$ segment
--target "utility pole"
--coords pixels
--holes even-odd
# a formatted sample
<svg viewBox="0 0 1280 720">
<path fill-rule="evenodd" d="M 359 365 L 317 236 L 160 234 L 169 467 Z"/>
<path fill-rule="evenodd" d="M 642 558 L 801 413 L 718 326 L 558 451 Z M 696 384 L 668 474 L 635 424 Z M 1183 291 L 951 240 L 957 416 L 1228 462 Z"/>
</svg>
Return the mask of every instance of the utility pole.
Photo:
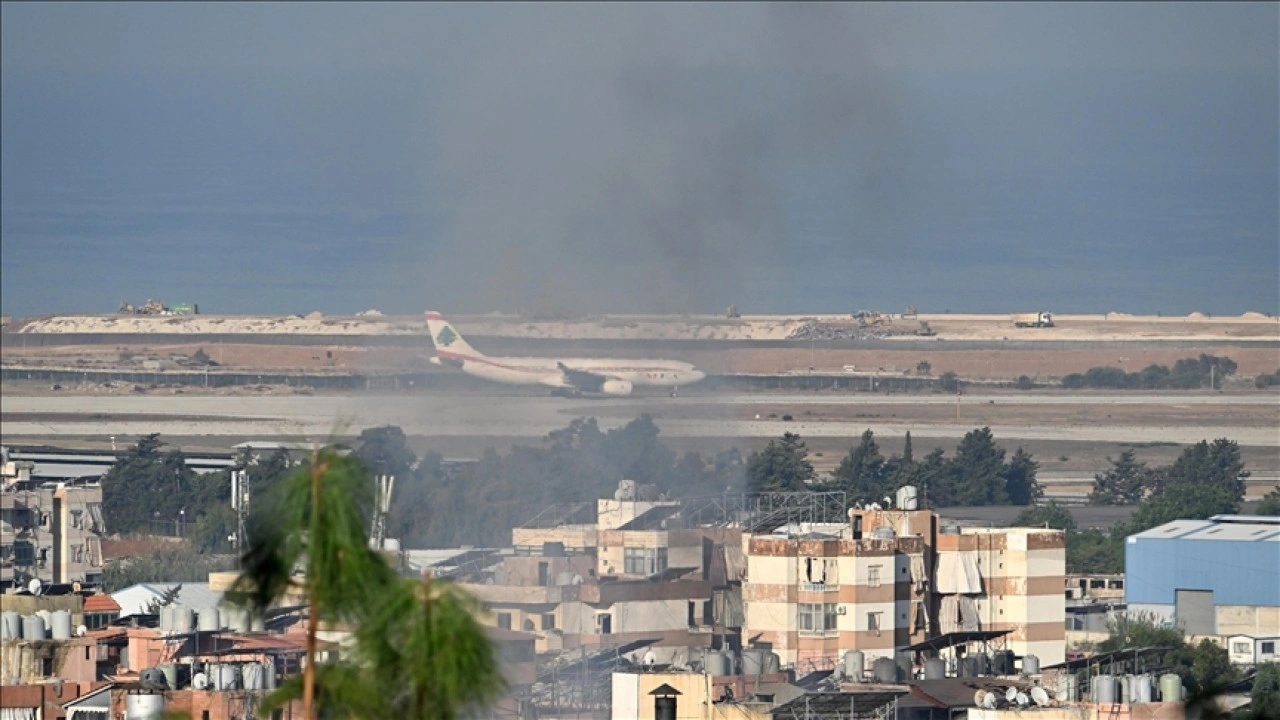
<svg viewBox="0 0 1280 720">
<path fill-rule="evenodd" d="M 245 470 L 232 470 L 231 475 L 231 482 L 232 486 L 231 497 L 232 508 L 235 512 L 237 517 L 237 527 L 235 541 L 237 555 L 243 557 L 245 547 L 247 543 L 247 533 L 246 526 L 247 508 L 249 497 L 247 483 L 247 474 Z"/>
</svg>

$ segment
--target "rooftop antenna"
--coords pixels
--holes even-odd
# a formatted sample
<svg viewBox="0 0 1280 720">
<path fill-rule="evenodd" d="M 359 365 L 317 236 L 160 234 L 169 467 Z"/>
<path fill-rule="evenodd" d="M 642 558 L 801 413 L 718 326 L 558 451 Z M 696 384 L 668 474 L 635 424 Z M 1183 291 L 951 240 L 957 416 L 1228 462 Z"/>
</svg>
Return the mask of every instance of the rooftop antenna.
<svg viewBox="0 0 1280 720">
<path fill-rule="evenodd" d="M 242 557 L 248 541 L 246 523 L 249 499 L 249 495 L 247 479 L 247 474 L 245 470 L 232 470 L 231 475 L 231 483 L 232 487 L 231 498 L 232 508 L 235 512 L 237 517 L 237 529 L 235 537 L 235 543 L 237 554 Z"/>
<path fill-rule="evenodd" d="M 375 504 L 370 542 L 370 546 L 376 550 L 382 550 L 386 537 L 386 517 L 388 513 L 394 485 L 395 475 L 379 475 L 377 479 L 377 495 Z"/>
</svg>

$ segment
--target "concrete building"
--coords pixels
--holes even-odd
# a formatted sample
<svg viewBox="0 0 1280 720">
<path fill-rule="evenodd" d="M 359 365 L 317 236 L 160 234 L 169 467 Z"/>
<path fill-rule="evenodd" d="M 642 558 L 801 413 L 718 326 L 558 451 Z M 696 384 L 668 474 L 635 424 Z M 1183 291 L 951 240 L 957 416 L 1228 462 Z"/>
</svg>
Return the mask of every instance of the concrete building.
<svg viewBox="0 0 1280 720">
<path fill-rule="evenodd" d="M 490 552 L 487 566 L 460 571 L 455 577 L 490 610 L 486 621 L 499 628 L 535 634 L 537 651 L 543 653 L 644 643 L 645 651 L 657 653 L 663 663 L 685 663 L 700 651 L 737 638 L 741 624 L 740 575 L 742 530 L 700 523 L 690 517 L 688 505 L 678 501 L 648 501 L 616 498 L 556 509 L 528 527 L 513 529 L 513 550 L 498 555 Z"/>
<path fill-rule="evenodd" d="M 1006 631 L 1000 649 L 1039 656 L 1045 664 L 1063 661 L 1065 654 L 1065 541 L 1061 531 L 1022 528 L 970 529 L 939 525 L 938 516 L 927 510 L 854 510 L 849 511 L 849 525 L 801 528 L 801 534 L 752 535 L 747 541 L 747 568 L 743 591 L 745 614 L 743 635 L 779 654 L 784 665 L 794 665 L 799 672 L 834 667 L 846 651 L 861 650 L 869 666 L 876 657 L 894 657 L 895 651 L 943 634 L 974 631 Z"/>
<path fill-rule="evenodd" d="M 1125 546 L 1126 578 L 1125 597 L 1130 613 L 1147 613 L 1159 620 L 1174 622 L 1191 637 L 1208 636 L 1220 640 L 1233 635 L 1264 637 L 1274 636 L 1280 626 L 1280 517 L 1216 516 L 1208 520 L 1177 520 L 1128 537 Z"/>
<path fill-rule="evenodd" d="M 53 483 L 31 479 L 16 468 L 11 476 L 8 467 L 19 463 L 7 462 L 4 484 L 0 489 L 0 592 L 16 587 L 25 587 L 33 578 L 46 584 L 79 582 L 89 584 L 100 584 L 103 564 L 101 540 L 106 531 L 101 508 L 102 490 L 96 479 Z"/>
</svg>

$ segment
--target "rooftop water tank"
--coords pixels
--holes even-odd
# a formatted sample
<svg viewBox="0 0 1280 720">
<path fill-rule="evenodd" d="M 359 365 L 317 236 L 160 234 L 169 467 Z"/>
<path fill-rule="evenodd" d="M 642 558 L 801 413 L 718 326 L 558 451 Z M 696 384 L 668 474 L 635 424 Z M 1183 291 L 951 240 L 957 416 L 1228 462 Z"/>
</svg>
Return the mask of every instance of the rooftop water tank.
<svg viewBox="0 0 1280 720">
<path fill-rule="evenodd" d="M 1025 675 L 1036 675 L 1040 673 L 1040 664 L 1038 656 L 1031 654 L 1023 656 L 1022 663 L 1022 673 Z"/>
<path fill-rule="evenodd" d="M 264 686 L 264 670 L 262 665 L 257 663 L 247 663 L 242 666 L 243 689 L 248 690 L 261 690 Z"/>
<path fill-rule="evenodd" d="M 163 694 L 130 694 L 126 696 L 125 720 L 160 720 L 164 714 L 165 700 Z"/>
<path fill-rule="evenodd" d="M 1130 688 L 1130 702 L 1142 704 L 1151 703 L 1153 698 L 1153 679 L 1151 675 L 1144 674 L 1135 676 L 1131 679 Z"/>
<path fill-rule="evenodd" d="M 51 613 L 51 637 L 56 640 L 63 640 L 70 639 L 73 635 L 73 628 L 70 610 L 59 610 Z"/>
<path fill-rule="evenodd" d="M 1092 697 L 1093 701 L 1100 704 L 1112 705 L 1116 703 L 1116 680 L 1114 676 L 1103 674 L 1093 678 Z"/>
<path fill-rule="evenodd" d="M 206 607 L 200 609 L 198 613 L 198 629 L 201 631 L 217 631 L 222 629 L 220 609 L 216 607 Z"/>
<path fill-rule="evenodd" d="M 174 605 L 171 609 L 172 613 L 171 620 L 171 631 L 176 634 L 188 633 L 191 632 L 194 626 L 194 616 L 192 608 L 182 605 Z"/>
<path fill-rule="evenodd" d="M 781 672 L 781 658 L 776 652 L 768 652 L 765 657 L 765 674 L 771 674 Z"/>
<path fill-rule="evenodd" d="M 846 651 L 843 656 L 844 674 L 846 679 L 850 682 L 862 682 L 865 669 L 865 656 L 863 652 L 858 650 Z"/>
<path fill-rule="evenodd" d="M 733 675 L 732 658 L 724 652 L 716 651 L 712 651 L 705 654 L 705 669 L 708 674 L 714 676 L 722 676 Z"/>
<path fill-rule="evenodd" d="M 33 615 L 23 616 L 22 625 L 22 638 L 29 640 L 42 640 L 47 639 L 45 620 L 40 616 L 33 613 Z"/>
<path fill-rule="evenodd" d="M 11 611 L 4 611 L 0 613 L 0 639 L 6 640 L 13 639 L 21 639 L 22 635 L 22 617 L 19 612 Z"/>
<path fill-rule="evenodd" d="M 992 666 L 991 670 L 993 675 L 1000 676 L 1009 676 L 1014 674 L 1014 654 L 1012 650 L 1005 649 L 997 651 L 991 654 Z"/>
<path fill-rule="evenodd" d="M 390 552 L 399 552 L 401 549 L 401 544 L 399 539 L 395 538 L 385 538 L 383 544 L 383 550 Z"/>
<path fill-rule="evenodd" d="M 918 490 L 915 486 L 907 485 L 900 488 L 896 494 L 896 504 L 898 509 L 907 510 L 916 510 L 918 507 Z"/>
<path fill-rule="evenodd" d="M 742 675 L 749 676 L 763 674 L 765 666 L 765 658 L 768 651 L 756 648 L 745 648 L 741 651 L 742 663 Z"/>
<path fill-rule="evenodd" d="M 873 677 L 877 683 L 888 684 L 897 683 L 898 667 L 892 658 L 882 657 L 877 657 L 873 663 Z"/>
<path fill-rule="evenodd" d="M 250 619 L 249 612 L 246 608 L 234 607 L 224 609 L 225 623 L 229 629 L 236 632 L 250 632 Z"/>
<path fill-rule="evenodd" d="M 174 663 L 163 663 L 157 666 L 157 667 L 163 675 L 168 687 L 175 690 L 179 688 L 178 681 L 178 666 Z"/>
<path fill-rule="evenodd" d="M 1162 702 L 1177 702 L 1181 700 L 1182 696 L 1182 681 L 1179 675 L 1173 673 L 1169 673 L 1160 676 L 1159 681 L 1160 694 Z"/>
<path fill-rule="evenodd" d="M 1073 673 L 1063 673 L 1058 676 L 1056 684 L 1054 688 L 1054 698 L 1061 702 L 1076 702 L 1079 698 L 1078 677 Z"/>
<path fill-rule="evenodd" d="M 252 615 L 250 628 L 252 632 L 265 632 L 265 617 L 256 613 Z"/>
<path fill-rule="evenodd" d="M 925 679 L 942 679 L 946 677 L 946 670 L 945 661 L 940 658 L 928 658 L 925 663 Z"/>
<path fill-rule="evenodd" d="M 277 678 L 274 664 L 271 660 L 263 663 L 264 681 L 265 688 L 269 690 L 275 689 L 277 685 Z"/>
</svg>

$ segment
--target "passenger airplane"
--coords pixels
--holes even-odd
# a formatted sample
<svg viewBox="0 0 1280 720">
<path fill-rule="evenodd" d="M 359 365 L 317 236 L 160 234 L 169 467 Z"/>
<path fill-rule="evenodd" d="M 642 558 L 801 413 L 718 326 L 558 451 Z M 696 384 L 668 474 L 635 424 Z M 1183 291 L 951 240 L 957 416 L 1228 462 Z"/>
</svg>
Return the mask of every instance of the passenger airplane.
<svg viewBox="0 0 1280 720">
<path fill-rule="evenodd" d="M 488 357 L 473 349 L 440 313 L 428 311 L 425 316 L 437 352 L 430 362 L 439 365 L 456 367 L 468 374 L 500 383 L 524 385 L 538 384 L 573 394 L 592 393 L 621 396 L 630 395 L 634 386 L 653 386 L 671 388 L 673 396 L 677 387 L 697 382 L 705 378 L 705 373 L 688 363 L 666 360 L 511 357 Z"/>
</svg>

